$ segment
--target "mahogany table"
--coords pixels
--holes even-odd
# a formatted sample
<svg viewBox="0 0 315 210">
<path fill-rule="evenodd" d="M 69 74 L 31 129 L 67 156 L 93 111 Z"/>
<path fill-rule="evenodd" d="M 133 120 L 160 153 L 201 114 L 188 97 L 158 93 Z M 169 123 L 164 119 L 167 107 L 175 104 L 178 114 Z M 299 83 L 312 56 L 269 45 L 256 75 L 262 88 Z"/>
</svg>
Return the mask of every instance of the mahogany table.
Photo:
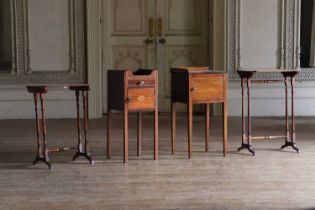
<svg viewBox="0 0 315 210">
<path fill-rule="evenodd" d="M 243 149 L 247 149 L 255 156 L 255 151 L 252 145 L 252 140 L 265 140 L 283 138 L 285 139 L 285 144 L 280 148 L 283 149 L 290 146 L 299 154 L 299 149 L 296 143 L 295 125 L 294 106 L 294 87 L 295 77 L 299 72 L 299 70 L 272 69 L 239 69 L 237 72 L 241 78 L 242 96 L 242 144 L 238 151 L 240 151 Z M 251 91 L 250 93 L 252 83 L 263 83 L 267 84 L 270 83 L 283 82 L 284 80 L 285 88 L 285 135 L 273 136 L 263 136 L 253 137 L 251 129 Z M 253 75 L 257 73 L 281 73 L 285 79 L 282 80 L 252 80 Z M 291 87 L 291 128 L 289 128 L 289 119 L 288 94 L 288 90 L 289 82 Z M 245 126 L 246 122 L 245 109 L 245 89 L 247 86 L 247 126 Z"/>
<path fill-rule="evenodd" d="M 44 162 L 48 167 L 51 170 L 51 165 L 48 154 L 50 152 L 58 152 L 71 150 L 75 150 L 76 152 L 73 158 L 73 161 L 80 156 L 82 156 L 89 160 L 89 161 L 93 166 L 94 162 L 89 152 L 87 135 L 88 131 L 88 93 L 90 89 L 89 85 L 85 84 L 80 85 L 53 85 L 49 86 L 45 85 L 39 86 L 40 85 L 32 86 L 27 86 L 28 92 L 33 94 L 34 98 L 35 108 L 36 128 L 37 140 L 37 154 L 34 161 L 33 160 L 33 165 L 40 161 Z M 78 143 L 76 147 L 64 148 L 64 147 L 53 149 L 48 149 L 46 135 L 47 135 L 46 126 L 45 112 L 44 107 L 44 95 L 47 94 L 49 89 L 68 89 L 75 92 L 76 98 L 77 120 Z M 82 94 L 83 106 L 84 133 L 84 142 L 82 142 L 81 137 L 81 127 L 80 108 L 80 104 L 79 100 L 80 96 L 80 92 Z M 41 123 L 40 120 L 39 111 L 38 100 L 40 100 L 41 110 Z M 42 128 L 42 140 L 40 139 L 40 132 Z"/>
<path fill-rule="evenodd" d="M 188 158 L 190 159 L 192 155 L 192 147 L 193 105 L 196 104 L 205 104 L 205 151 L 208 152 L 209 125 L 210 107 L 210 103 L 221 103 L 223 108 L 222 110 L 223 126 L 223 155 L 226 156 L 227 148 L 227 99 L 227 76 L 225 73 L 212 71 L 207 67 L 185 67 L 181 68 L 171 68 L 171 95 L 172 129 L 172 154 L 175 154 L 176 140 L 176 103 L 187 103 L 188 137 Z"/>
<path fill-rule="evenodd" d="M 131 112 L 136 112 L 138 117 L 137 124 L 137 155 L 141 156 L 141 148 L 142 114 L 144 112 L 154 112 L 154 159 L 158 160 L 158 74 L 157 70 L 141 69 L 137 70 L 108 70 L 108 101 L 107 124 L 107 158 L 110 159 L 112 155 L 111 150 L 111 126 L 112 110 L 123 111 L 124 120 L 123 129 L 124 142 L 123 147 L 124 163 L 128 162 L 128 114 Z"/>
</svg>

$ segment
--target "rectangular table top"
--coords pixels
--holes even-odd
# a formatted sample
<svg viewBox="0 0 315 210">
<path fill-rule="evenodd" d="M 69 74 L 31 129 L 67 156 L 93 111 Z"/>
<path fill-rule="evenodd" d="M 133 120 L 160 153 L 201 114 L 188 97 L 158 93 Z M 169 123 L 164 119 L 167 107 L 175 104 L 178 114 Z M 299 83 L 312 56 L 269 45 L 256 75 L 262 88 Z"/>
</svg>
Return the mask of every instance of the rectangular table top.
<svg viewBox="0 0 315 210">
<path fill-rule="evenodd" d="M 46 93 L 49 90 L 63 90 L 67 89 L 74 90 L 89 91 L 90 89 L 90 88 L 89 84 L 35 84 L 33 85 L 26 85 L 26 87 L 28 91 L 33 93 L 36 92 Z"/>
<path fill-rule="evenodd" d="M 237 70 L 239 71 L 237 72 L 246 72 L 263 73 L 277 73 L 294 72 L 300 72 L 300 69 L 284 69 L 268 68 L 241 68 Z"/>
</svg>

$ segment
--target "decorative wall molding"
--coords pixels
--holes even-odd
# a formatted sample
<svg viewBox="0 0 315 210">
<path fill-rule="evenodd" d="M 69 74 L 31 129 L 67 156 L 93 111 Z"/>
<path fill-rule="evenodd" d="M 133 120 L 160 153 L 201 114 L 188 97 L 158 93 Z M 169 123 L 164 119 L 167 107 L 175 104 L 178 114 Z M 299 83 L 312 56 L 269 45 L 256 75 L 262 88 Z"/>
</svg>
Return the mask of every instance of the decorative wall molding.
<svg viewBox="0 0 315 210">
<path fill-rule="evenodd" d="M 31 82 L 34 83 L 39 82 L 68 83 L 86 82 L 85 53 L 85 5 L 84 0 L 69 0 L 69 18 L 71 30 L 69 34 L 70 38 L 70 44 L 71 52 L 69 52 L 69 60 L 70 66 L 68 70 L 61 72 L 62 71 L 40 72 L 32 72 L 29 67 L 30 59 L 30 51 L 28 43 L 28 23 L 27 6 L 28 0 L 14 0 L 12 9 L 14 12 L 13 16 L 14 24 L 14 46 L 15 56 L 14 56 L 16 65 L 13 66 L 16 67 L 15 74 L 5 73 L 1 73 L 0 80 L 1 83 L 27 83 Z"/>
<path fill-rule="evenodd" d="M 15 45 L 16 29 L 16 16 L 15 18 L 16 10 L 16 4 L 15 0 L 11 0 L 13 1 L 9 1 L 10 7 L 9 9 L 10 13 L 10 21 L 11 29 L 10 33 L 11 39 L 11 61 L 8 66 L 10 66 L 11 67 L 7 69 L 5 64 L 4 62 L 5 69 L 1 69 L 0 74 L 0 76 L 4 74 L 10 74 L 15 75 L 16 73 L 17 68 L 16 49 Z"/>
<path fill-rule="evenodd" d="M 301 0 L 279 0 L 279 8 L 281 12 L 280 30 L 279 57 L 279 68 L 283 67 L 287 69 L 298 68 L 300 67 L 300 27 L 301 5 Z M 236 71 L 240 67 L 242 67 L 242 60 L 241 37 L 241 29 L 242 17 L 241 13 L 242 7 L 242 0 L 238 0 L 234 1 L 227 1 L 227 18 L 226 16 L 227 24 L 227 67 L 231 81 L 240 81 Z M 300 80 L 315 80 L 315 69 L 302 69 L 297 79 Z M 255 77 L 257 79 L 276 79 L 281 78 L 281 75 L 276 73 L 274 74 L 267 73 L 265 74 L 260 74 Z"/>
<path fill-rule="evenodd" d="M 68 42 L 69 47 L 68 58 L 69 65 L 68 69 L 63 69 L 60 71 L 60 69 L 53 69 L 49 71 L 48 72 L 62 72 L 67 73 L 67 72 L 71 73 L 75 73 L 75 59 L 74 57 L 76 53 L 76 48 L 75 43 L 76 39 L 75 34 L 75 26 L 76 16 L 74 7 L 76 1 L 74 0 L 67 0 L 68 11 L 68 24 L 69 32 L 68 36 L 69 44 Z M 26 47 L 27 56 L 25 74 L 32 74 L 32 72 L 39 72 L 48 73 L 45 71 L 38 70 L 34 71 L 31 66 L 32 58 L 32 50 L 30 44 L 30 15 L 29 11 L 30 7 L 28 3 L 29 0 L 26 0 L 25 3 L 26 6 L 25 11 L 25 19 L 27 23 L 25 27 L 26 27 L 27 34 L 25 34 L 26 39 L 24 44 L 27 48 Z M 65 22 L 67 19 L 64 19 Z"/>
</svg>

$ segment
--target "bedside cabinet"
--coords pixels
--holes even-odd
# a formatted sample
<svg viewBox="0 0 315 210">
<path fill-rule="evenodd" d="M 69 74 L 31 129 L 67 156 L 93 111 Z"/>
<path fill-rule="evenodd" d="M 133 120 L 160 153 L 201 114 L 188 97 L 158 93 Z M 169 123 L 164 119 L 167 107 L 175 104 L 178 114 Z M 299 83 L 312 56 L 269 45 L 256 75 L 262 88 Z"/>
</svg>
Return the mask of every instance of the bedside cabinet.
<svg viewBox="0 0 315 210">
<path fill-rule="evenodd" d="M 193 122 L 192 118 L 193 114 L 193 104 L 205 104 L 205 151 L 208 152 L 209 125 L 210 123 L 210 103 L 222 103 L 223 131 L 223 154 L 225 157 L 227 150 L 227 84 L 228 78 L 225 73 L 212 71 L 205 67 L 184 67 L 182 68 L 171 68 L 171 93 L 172 139 L 172 154 L 175 154 L 176 140 L 176 103 L 187 103 L 188 135 L 188 157 L 191 158 L 192 154 L 192 130 Z"/>
<path fill-rule="evenodd" d="M 128 114 L 131 112 L 137 112 L 137 155 L 141 156 L 141 144 L 142 116 L 142 112 L 154 112 L 154 159 L 158 160 L 158 74 L 157 70 L 140 69 L 138 70 L 108 70 L 108 104 L 107 127 L 107 156 L 109 160 L 112 156 L 111 147 L 111 124 L 112 110 L 123 111 L 123 130 L 124 142 L 123 146 L 124 162 L 128 162 Z"/>
</svg>

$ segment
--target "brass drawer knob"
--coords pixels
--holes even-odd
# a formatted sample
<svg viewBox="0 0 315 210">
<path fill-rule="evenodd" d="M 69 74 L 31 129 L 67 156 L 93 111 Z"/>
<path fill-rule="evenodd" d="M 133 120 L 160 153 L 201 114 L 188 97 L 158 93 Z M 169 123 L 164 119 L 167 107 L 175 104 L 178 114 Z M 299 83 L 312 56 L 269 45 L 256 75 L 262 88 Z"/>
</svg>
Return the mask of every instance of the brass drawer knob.
<svg viewBox="0 0 315 210">
<path fill-rule="evenodd" d="M 191 92 L 195 92 L 197 89 L 198 88 L 193 88 L 195 87 L 191 88 Z"/>
<path fill-rule="evenodd" d="M 128 96 L 127 99 L 128 102 L 132 100 L 132 97 L 130 96 Z"/>
<path fill-rule="evenodd" d="M 136 83 L 140 86 L 145 84 L 145 82 L 143 81 L 139 81 Z"/>
</svg>

